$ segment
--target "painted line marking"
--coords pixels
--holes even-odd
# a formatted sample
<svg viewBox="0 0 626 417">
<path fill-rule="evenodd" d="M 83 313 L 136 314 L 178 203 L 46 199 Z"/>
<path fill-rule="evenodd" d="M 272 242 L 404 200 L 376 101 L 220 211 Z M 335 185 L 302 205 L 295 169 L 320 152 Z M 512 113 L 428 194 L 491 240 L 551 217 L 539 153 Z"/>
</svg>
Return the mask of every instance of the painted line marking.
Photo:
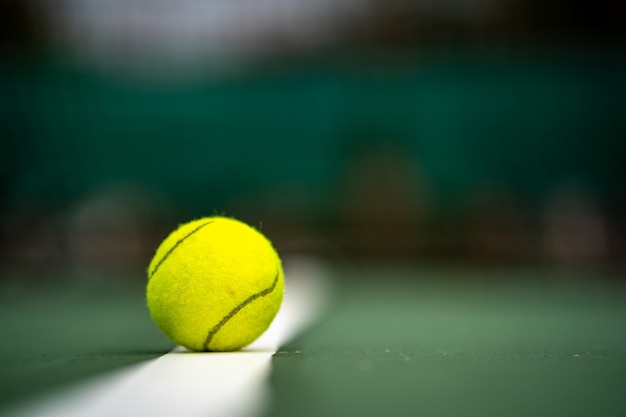
<svg viewBox="0 0 626 417">
<path fill-rule="evenodd" d="M 283 345 L 314 320 L 323 308 L 328 294 L 327 272 L 323 265 L 305 258 L 285 262 L 286 289 L 282 307 L 269 329 L 256 341 L 242 351 L 223 353 L 191 353 L 179 347 L 159 358 L 100 376 L 58 393 L 0 413 L 1 417 L 119 417 L 134 416 L 169 417 L 173 415 L 184 417 L 216 416 L 221 417 L 249 417 L 262 414 L 269 407 L 270 389 L 268 382 L 273 354 Z"/>
</svg>

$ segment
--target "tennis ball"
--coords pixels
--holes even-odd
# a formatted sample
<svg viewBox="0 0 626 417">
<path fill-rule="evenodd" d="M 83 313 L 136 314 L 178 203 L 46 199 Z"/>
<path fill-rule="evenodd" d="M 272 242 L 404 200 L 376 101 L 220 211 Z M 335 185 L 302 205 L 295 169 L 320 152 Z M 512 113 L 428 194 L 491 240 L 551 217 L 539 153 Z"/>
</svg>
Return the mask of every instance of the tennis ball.
<svg viewBox="0 0 626 417">
<path fill-rule="evenodd" d="M 203 218 L 181 225 L 162 242 L 149 265 L 146 298 L 151 317 L 164 334 L 174 342 L 193 351 L 228 351 L 237 350 L 253 342 L 268 328 L 278 311 L 283 298 L 284 284 L 284 274 L 279 256 L 268 239 L 255 229 L 235 219 L 217 216 Z"/>
</svg>

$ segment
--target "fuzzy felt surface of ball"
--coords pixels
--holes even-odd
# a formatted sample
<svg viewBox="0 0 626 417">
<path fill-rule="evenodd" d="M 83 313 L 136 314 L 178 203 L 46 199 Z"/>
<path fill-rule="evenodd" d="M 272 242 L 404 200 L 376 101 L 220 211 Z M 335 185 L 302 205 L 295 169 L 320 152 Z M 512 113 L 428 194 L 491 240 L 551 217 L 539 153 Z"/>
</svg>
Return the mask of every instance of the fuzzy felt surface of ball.
<svg viewBox="0 0 626 417">
<path fill-rule="evenodd" d="M 236 219 L 216 216 L 198 219 L 181 225 L 160 244 L 148 268 L 148 279 L 146 297 L 151 317 L 164 334 L 174 342 L 193 351 L 232 351 L 241 349 L 256 340 L 269 326 L 278 312 L 283 298 L 284 286 L 284 274 L 280 258 L 270 241 L 259 231 Z"/>
</svg>

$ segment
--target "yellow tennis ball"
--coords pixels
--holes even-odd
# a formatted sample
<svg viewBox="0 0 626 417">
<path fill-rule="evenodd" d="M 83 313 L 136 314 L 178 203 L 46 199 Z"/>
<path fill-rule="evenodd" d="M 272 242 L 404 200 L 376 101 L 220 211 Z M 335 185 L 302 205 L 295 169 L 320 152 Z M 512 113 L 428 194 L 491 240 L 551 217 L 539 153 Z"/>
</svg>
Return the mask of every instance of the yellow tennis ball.
<svg viewBox="0 0 626 417">
<path fill-rule="evenodd" d="M 284 284 L 284 275 L 279 256 L 268 239 L 255 229 L 237 220 L 224 217 L 207 217 L 181 225 L 162 242 L 148 268 L 147 303 L 152 318 L 163 333 L 176 343 L 194 351 L 228 351 L 237 350 L 253 342 L 268 328 L 278 311 L 283 298 Z"/>
</svg>

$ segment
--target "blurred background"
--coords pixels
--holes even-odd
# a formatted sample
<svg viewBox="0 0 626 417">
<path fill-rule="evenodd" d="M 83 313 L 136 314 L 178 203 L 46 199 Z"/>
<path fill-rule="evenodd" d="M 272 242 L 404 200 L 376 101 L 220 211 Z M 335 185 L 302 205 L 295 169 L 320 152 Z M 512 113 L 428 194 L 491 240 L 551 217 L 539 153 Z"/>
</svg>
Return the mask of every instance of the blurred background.
<svg viewBox="0 0 626 417">
<path fill-rule="evenodd" d="M 283 255 L 309 254 L 344 261 L 417 262 L 490 266 L 537 266 L 569 271 L 623 270 L 626 265 L 626 143 L 626 26 L 617 1 L 429 0 L 178 0 L 3 0 L 0 5 L 0 278 L 21 283 L 55 279 L 96 281 L 128 276 L 143 283 L 146 266 L 157 245 L 177 224 L 205 215 L 222 214 L 237 217 L 263 230 Z"/>
</svg>

